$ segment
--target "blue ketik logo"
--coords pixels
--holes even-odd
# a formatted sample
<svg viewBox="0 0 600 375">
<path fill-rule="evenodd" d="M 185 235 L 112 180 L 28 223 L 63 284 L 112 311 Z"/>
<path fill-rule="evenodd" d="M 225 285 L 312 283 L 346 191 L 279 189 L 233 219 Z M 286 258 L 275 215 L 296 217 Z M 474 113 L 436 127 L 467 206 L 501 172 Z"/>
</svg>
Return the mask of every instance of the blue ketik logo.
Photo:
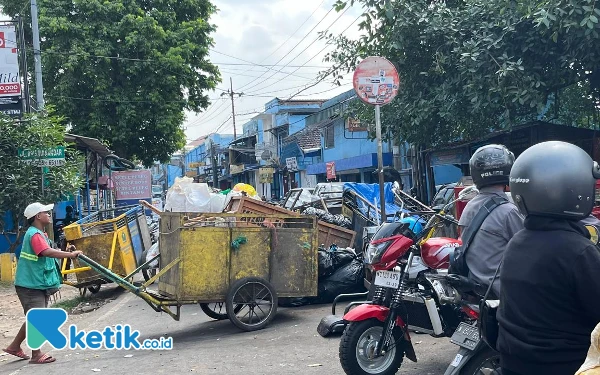
<svg viewBox="0 0 600 375">
<path fill-rule="evenodd" d="M 72 349 L 117 349 L 168 350 L 173 349 L 173 342 L 172 337 L 165 338 L 140 340 L 140 332 L 131 328 L 128 324 L 105 327 L 102 331 L 94 330 L 86 331 L 77 329 L 75 325 L 71 324 L 68 329 L 68 335 L 63 334 L 60 330 L 67 320 L 66 310 L 54 308 L 30 309 L 26 316 L 26 339 L 28 347 L 34 350 L 39 349 L 47 342 L 55 349 L 59 350 L 67 348 Z"/>
<path fill-rule="evenodd" d="M 64 349 L 67 345 L 67 337 L 60 331 L 60 327 L 67 321 L 67 312 L 63 309 L 51 308 L 53 309 L 43 308 L 35 308 L 29 310 L 26 316 L 26 337 L 28 347 L 34 350 L 40 349 L 44 343 L 48 342 L 54 349 Z"/>
</svg>

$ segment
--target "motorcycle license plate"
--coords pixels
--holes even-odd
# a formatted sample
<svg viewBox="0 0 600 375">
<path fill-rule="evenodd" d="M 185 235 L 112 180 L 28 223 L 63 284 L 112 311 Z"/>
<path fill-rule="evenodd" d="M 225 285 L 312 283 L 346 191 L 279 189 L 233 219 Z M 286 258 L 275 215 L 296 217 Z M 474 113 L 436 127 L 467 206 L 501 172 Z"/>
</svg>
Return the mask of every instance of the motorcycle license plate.
<svg viewBox="0 0 600 375">
<path fill-rule="evenodd" d="M 384 287 L 393 288 L 398 288 L 400 280 L 400 273 L 391 271 L 377 271 L 375 279 L 375 285 Z"/>
<path fill-rule="evenodd" d="M 466 323 L 462 321 L 452 336 L 450 341 L 455 344 L 470 350 L 474 350 L 477 345 L 479 341 L 479 332 L 477 327 Z"/>
</svg>

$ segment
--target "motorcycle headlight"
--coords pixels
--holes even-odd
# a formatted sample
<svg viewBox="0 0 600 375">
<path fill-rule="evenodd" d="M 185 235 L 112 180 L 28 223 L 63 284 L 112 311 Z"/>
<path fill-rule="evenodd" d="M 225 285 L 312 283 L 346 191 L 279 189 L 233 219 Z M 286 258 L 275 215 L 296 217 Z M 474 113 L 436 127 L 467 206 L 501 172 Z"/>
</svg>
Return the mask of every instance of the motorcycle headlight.
<svg viewBox="0 0 600 375">
<path fill-rule="evenodd" d="M 371 265 L 376 264 L 381 261 L 382 256 L 387 248 L 391 242 L 384 242 L 377 244 L 369 244 L 366 251 L 365 256 L 365 264 L 369 264 Z"/>
</svg>

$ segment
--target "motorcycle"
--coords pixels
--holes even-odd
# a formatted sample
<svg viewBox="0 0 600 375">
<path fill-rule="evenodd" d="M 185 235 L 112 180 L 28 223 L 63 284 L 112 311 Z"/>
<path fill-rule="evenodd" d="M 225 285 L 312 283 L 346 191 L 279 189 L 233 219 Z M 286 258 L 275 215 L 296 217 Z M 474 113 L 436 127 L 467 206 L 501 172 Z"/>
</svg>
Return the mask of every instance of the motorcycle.
<svg viewBox="0 0 600 375">
<path fill-rule="evenodd" d="M 500 368 L 500 358 L 499 353 L 487 345 L 484 341 L 480 340 L 479 328 L 476 323 L 479 316 L 479 303 L 483 297 L 482 293 L 483 287 L 465 277 L 451 274 L 446 276 L 443 281 L 447 283 L 450 288 L 454 288 L 454 297 L 450 298 L 446 295 L 446 300 L 450 300 L 462 305 L 463 310 L 474 320 L 471 322 L 461 322 L 452 335 L 450 341 L 460 347 L 458 352 L 449 366 L 443 375 L 501 375 Z"/>
<path fill-rule="evenodd" d="M 341 365 L 347 375 L 378 374 L 395 374 L 401 365 L 404 357 L 416 362 L 417 358 L 410 337 L 409 330 L 428 333 L 434 337 L 451 337 L 463 321 L 473 326 L 476 320 L 474 304 L 463 303 L 459 291 L 446 280 L 450 254 L 462 243 L 458 239 L 432 237 L 435 230 L 443 220 L 456 221 L 443 210 L 431 217 L 419 235 L 415 235 L 407 222 L 383 224 L 370 243 L 365 255 L 366 268 L 375 275 L 373 297 L 371 303 L 364 303 L 346 312 L 343 318 L 348 324 L 342 336 L 339 352 Z M 418 257 L 425 267 L 415 272 L 414 260 Z M 457 199 L 461 199 L 471 191 L 466 188 Z"/>
<path fill-rule="evenodd" d="M 145 281 L 149 281 L 153 277 L 154 277 L 160 268 L 159 261 L 160 256 L 159 251 L 159 221 L 154 218 L 147 218 L 147 219 L 152 246 L 147 250 L 142 253 L 142 261 L 145 262 L 151 261 L 142 269 L 142 274 L 145 280 Z"/>
</svg>

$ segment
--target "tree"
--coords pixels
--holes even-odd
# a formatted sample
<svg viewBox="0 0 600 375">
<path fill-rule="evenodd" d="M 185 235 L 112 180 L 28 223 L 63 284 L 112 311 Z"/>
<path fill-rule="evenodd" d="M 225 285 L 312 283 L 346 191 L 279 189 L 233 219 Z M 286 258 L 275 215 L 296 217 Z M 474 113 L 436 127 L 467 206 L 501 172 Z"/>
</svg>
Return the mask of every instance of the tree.
<svg viewBox="0 0 600 375">
<path fill-rule="evenodd" d="M 600 43 L 598 18 L 600 13 L 593 0 L 549 0 L 545 1 L 479 0 L 344 0 L 337 3 L 338 10 L 358 2 L 366 8 L 360 27 L 364 34 L 357 40 L 330 34 L 324 36 L 338 47 L 326 58 L 333 61 L 337 77 L 354 70 L 359 60 L 370 55 L 385 56 L 395 64 L 400 74 L 401 85 L 399 94 L 395 101 L 382 109 L 382 122 L 403 140 L 427 146 L 474 138 L 487 133 L 538 119 L 572 125 L 598 127 L 598 101 L 600 94 Z M 366 117 L 373 111 L 360 104 L 354 110 Z"/>
<path fill-rule="evenodd" d="M 16 122 L 7 117 L 0 117 L 0 173 L 4 181 L 0 186 L 0 230 L 10 245 L 9 252 L 13 252 L 22 241 L 24 220 L 23 213 L 28 204 L 38 201 L 48 203 L 56 202 L 76 193 L 83 183 L 82 172 L 84 167 L 83 157 L 64 140 L 65 128 L 60 118 L 47 114 L 42 113 L 27 116 L 23 122 Z M 56 146 L 66 146 L 65 165 L 60 167 L 48 167 L 43 173 L 41 167 L 25 164 L 18 159 L 18 149 L 40 149 L 49 148 Z M 16 240 L 12 242 L 7 232 L 12 232 L 16 234 Z"/>
<path fill-rule="evenodd" d="M 205 90 L 214 88 L 219 79 L 218 68 L 208 61 L 208 49 L 213 43 L 210 35 L 216 28 L 207 21 L 217 9 L 207 0 L 161 1 L 157 0 L 38 0 L 45 97 L 71 125 L 73 133 L 101 139 L 121 157 L 138 159 L 150 166 L 154 160 L 165 161 L 186 143 L 183 127 L 184 110 L 198 111 L 207 107 L 209 100 Z M 4 13 L 13 17 L 24 11 L 23 17 L 30 19 L 30 9 L 19 0 L 0 0 Z M 32 53 L 30 44 L 28 54 Z"/>
</svg>

